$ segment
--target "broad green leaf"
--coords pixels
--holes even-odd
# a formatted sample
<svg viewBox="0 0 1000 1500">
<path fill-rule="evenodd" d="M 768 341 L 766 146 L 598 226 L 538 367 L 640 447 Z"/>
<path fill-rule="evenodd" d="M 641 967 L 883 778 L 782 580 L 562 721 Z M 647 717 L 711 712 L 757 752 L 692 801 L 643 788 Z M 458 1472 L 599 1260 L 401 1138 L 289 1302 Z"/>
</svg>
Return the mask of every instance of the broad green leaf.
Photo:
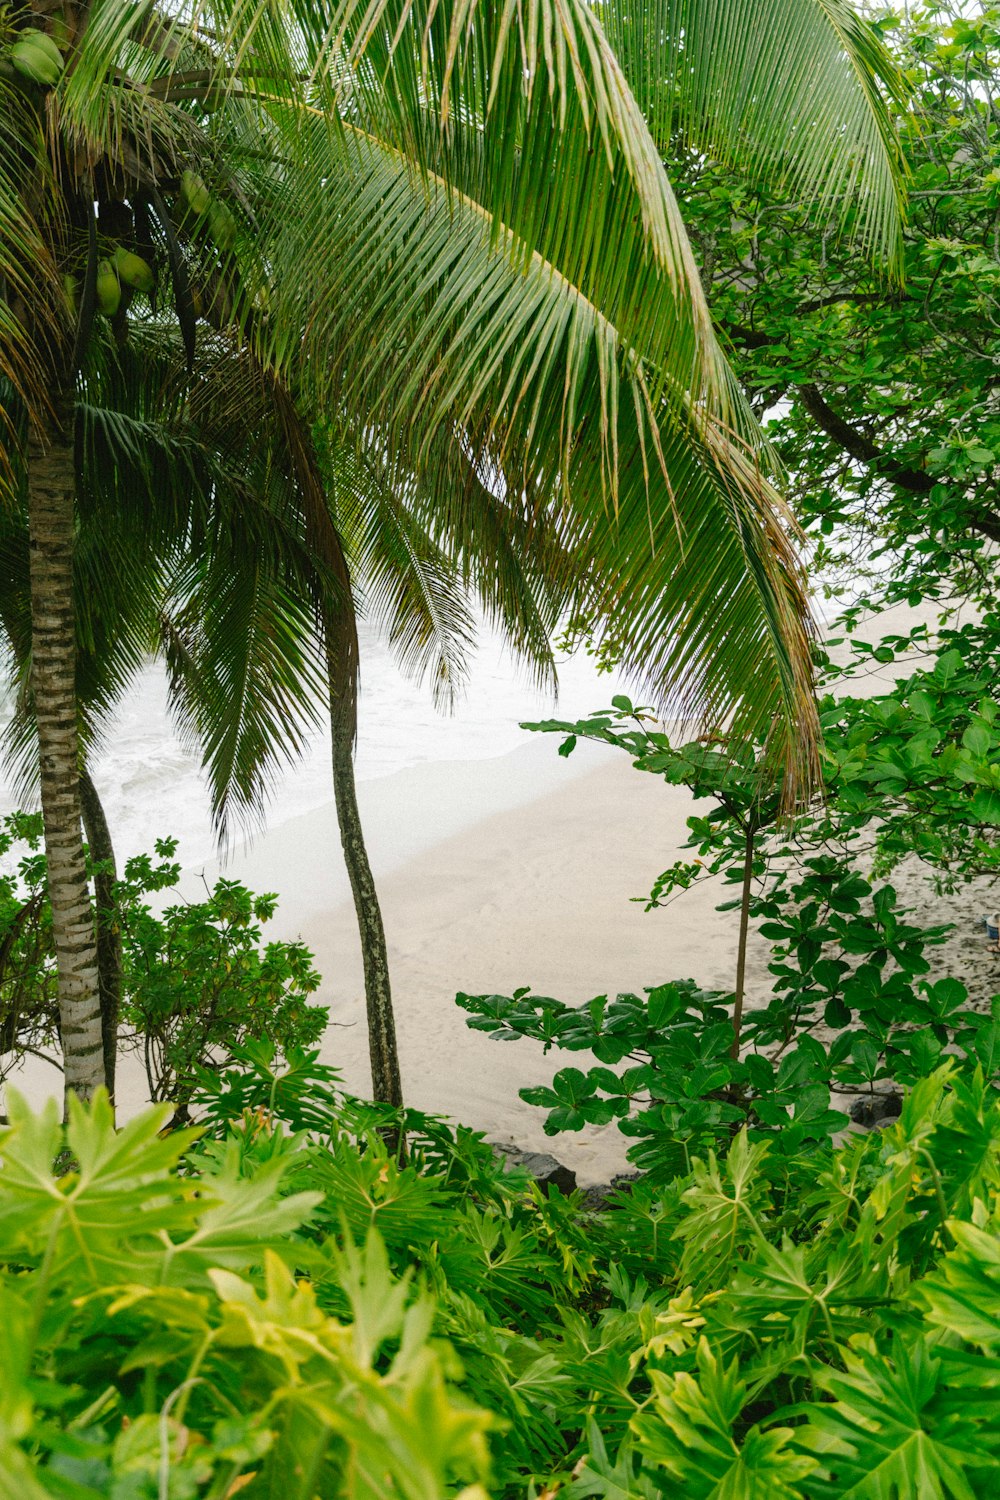
<svg viewBox="0 0 1000 1500">
<path fill-rule="evenodd" d="M 928 1320 L 991 1353 L 1000 1352 L 1000 1232 L 953 1220 L 947 1226 L 956 1247 L 945 1255 L 938 1268 L 918 1284 L 913 1294 L 916 1301 L 926 1309 Z"/>
<path fill-rule="evenodd" d="M 588 1453 L 570 1485 L 565 1488 L 566 1500 L 585 1500 L 589 1497 L 598 1497 L 602 1500 L 655 1500 L 659 1492 L 650 1477 L 643 1473 L 631 1441 L 627 1440 L 621 1444 L 616 1459 L 612 1462 L 598 1423 L 591 1418 L 587 1423 L 587 1437 Z"/>
<path fill-rule="evenodd" d="M 157 1193 L 193 1135 L 182 1131 L 165 1140 L 159 1136 L 170 1106 L 145 1111 L 116 1133 L 106 1095 L 99 1093 L 89 1107 L 72 1098 L 67 1142 L 80 1170 L 57 1177 L 52 1167 L 63 1140 L 55 1102 L 35 1116 L 17 1091 L 9 1091 L 10 1126 L 0 1137 L 0 1243 L 10 1254 L 17 1252 L 36 1259 L 46 1250 L 55 1274 L 61 1274 L 69 1264 L 80 1261 L 93 1285 L 112 1284 L 121 1277 L 124 1244 L 136 1231 L 136 1219 L 150 1238 L 171 1226 L 178 1230 L 192 1226 L 198 1210 L 190 1202 L 194 1195 L 173 1184 L 170 1192 Z"/>
<path fill-rule="evenodd" d="M 767 1142 L 750 1143 L 745 1127 L 735 1138 L 725 1159 L 720 1163 L 710 1151 L 707 1162 L 696 1160 L 693 1165 L 693 1183 L 683 1192 L 684 1213 L 673 1233 L 685 1243 L 680 1273 L 682 1283 L 689 1281 L 701 1288 L 726 1280 L 748 1249 L 762 1243 L 761 1217 L 767 1206 L 767 1186 L 762 1180 L 761 1163 L 768 1150 Z"/>
<path fill-rule="evenodd" d="M 697 1357 L 697 1377 L 684 1373 L 674 1376 L 652 1371 L 654 1402 L 632 1425 L 645 1463 L 663 1490 L 661 1473 L 695 1500 L 767 1500 L 801 1500 L 805 1492 L 799 1484 L 816 1470 L 816 1461 L 792 1448 L 793 1429 L 777 1427 L 764 1432 L 755 1424 L 737 1441 L 733 1430 L 747 1400 L 747 1387 L 737 1376 L 735 1363 L 727 1368 L 713 1356 L 705 1339 L 701 1340 Z"/>
<path fill-rule="evenodd" d="M 816 1496 L 837 1496 L 841 1500 L 883 1500 L 886 1495 L 908 1496 L 915 1500 L 976 1500 L 980 1483 L 997 1464 L 984 1447 L 985 1433 L 972 1414 L 964 1417 L 960 1403 L 948 1400 L 941 1363 L 921 1341 L 908 1348 L 897 1335 L 890 1357 L 844 1352 L 847 1373 L 819 1368 L 815 1377 L 831 1400 L 811 1406 L 807 1425 L 796 1433 L 798 1443 L 816 1455 L 830 1478 L 812 1481 Z"/>
<path fill-rule="evenodd" d="M 982 788 L 977 788 L 970 799 L 969 810 L 970 821 L 987 824 L 991 826 L 1000 826 L 1000 792 L 992 789 Z"/>
</svg>

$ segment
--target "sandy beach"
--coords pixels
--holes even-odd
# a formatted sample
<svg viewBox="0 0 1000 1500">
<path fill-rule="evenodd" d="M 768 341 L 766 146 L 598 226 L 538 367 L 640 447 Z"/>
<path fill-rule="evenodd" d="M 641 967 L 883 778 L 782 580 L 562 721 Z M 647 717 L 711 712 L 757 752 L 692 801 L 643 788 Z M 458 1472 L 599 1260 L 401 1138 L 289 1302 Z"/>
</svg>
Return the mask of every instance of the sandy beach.
<svg viewBox="0 0 1000 1500">
<path fill-rule="evenodd" d="M 614 1127 L 550 1139 L 542 1133 L 542 1112 L 518 1099 L 518 1088 L 546 1081 L 569 1059 L 527 1042 L 501 1044 L 469 1029 L 454 1002 L 455 991 L 509 993 L 520 984 L 573 1003 L 690 974 L 707 986 L 730 987 L 735 961 L 736 923 L 713 909 L 720 896 L 715 881 L 687 894 L 670 909 L 646 914 L 640 902 L 661 870 L 677 856 L 694 803 L 687 793 L 634 770 L 625 754 L 583 743 L 569 760 L 558 757 L 556 736 L 538 736 L 501 758 L 417 766 L 359 785 L 359 797 L 387 930 L 405 1094 L 413 1107 L 450 1116 L 500 1141 L 555 1153 L 576 1171 L 582 1185 L 606 1180 L 625 1165 L 625 1141 Z M 340 1068 L 346 1088 L 366 1095 L 370 1086 L 361 955 L 333 806 L 329 804 L 278 825 L 219 864 L 211 861 L 185 872 L 181 890 L 194 898 L 220 874 L 280 895 L 279 910 L 264 935 L 305 941 L 324 980 L 316 998 L 331 1011 L 322 1057 Z M 118 1075 L 121 1114 L 129 1115 L 145 1102 L 144 1081 L 133 1059 L 124 1058 Z M 17 1082 L 34 1098 L 55 1091 L 56 1073 L 30 1060 Z"/>
<path fill-rule="evenodd" d="M 582 1185 L 603 1181 L 625 1165 L 625 1142 L 614 1126 L 548 1139 L 541 1129 L 542 1112 L 518 1099 L 518 1088 L 549 1080 L 556 1068 L 581 1059 L 543 1051 L 535 1042 L 499 1043 L 467 1028 L 454 992 L 510 994 L 519 984 L 572 1003 L 689 976 L 706 988 L 732 988 L 737 934 L 735 915 L 714 909 L 732 893 L 712 879 L 679 896 L 668 908 L 647 913 L 636 900 L 680 853 L 696 803 L 686 791 L 634 770 L 626 755 L 602 747 L 581 745 L 568 763 L 556 756 L 557 739 L 546 736 L 501 759 L 458 766 L 425 767 L 361 786 L 361 799 L 381 894 L 391 960 L 404 1086 L 411 1105 L 447 1115 L 521 1148 L 551 1151 L 575 1169 Z M 324 980 L 319 996 L 332 1015 L 322 1055 L 341 1069 L 346 1087 L 364 1094 L 369 1079 L 360 951 L 331 807 L 277 829 L 230 863 L 227 873 L 283 893 L 283 907 L 272 926 L 280 936 L 299 937 L 312 948 Z M 977 916 L 997 901 L 985 882 L 948 897 L 934 893 L 921 866 L 913 861 L 892 877 L 901 901 L 920 921 L 956 924 L 951 938 L 931 952 L 932 978 L 947 972 L 965 981 L 973 1001 L 984 1006 L 998 985 L 1000 961 L 987 951 Z M 747 1004 L 764 1003 L 771 991 L 767 942 L 752 933 L 748 957 Z M 512 800 L 530 787 L 547 789 L 529 800 Z M 489 815 L 462 823 L 471 813 L 493 806 Z M 448 835 L 433 841 L 432 828 Z"/>
<path fill-rule="evenodd" d="M 625 1164 L 625 1141 L 613 1126 L 547 1139 L 541 1128 L 542 1112 L 518 1099 L 518 1088 L 548 1081 L 558 1067 L 581 1059 L 543 1051 L 533 1042 L 499 1043 L 469 1029 L 454 1002 L 455 991 L 508 993 L 521 984 L 572 1003 L 689 976 L 707 988 L 732 988 L 737 933 L 735 915 L 714 910 L 724 895 L 718 879 L 696 886 L 667 908 L 646 914 L 640 902 L 659 872 L 677 857 L 686 837 L 686 820 L 699 807 L 686 791 L 634 770 L 627 755 L 584 743 L 567 762 L 556 754 L 557 737 L 539 736 L 503 758 L 424 765 L 360 784 L 359 794 L 387 928 L 405 1093 L 413 1107 L 450 1116 L 500 1141 L 554 1153 L 575 1170 L 582 1185 L 605 1181 Z M 191 897 L 221 873 L 280 895 L 280 908 L 266 935 L 301 939 L 313 950 L 323 982 L 317 998 L 331 1011 L 322 1056 L 341 1070 L 346 1088 L 366 1095 L 369 1085 L 361 957 L 332 803 L 273 828 L 222 866 L 212 862 L 186 872 L 183 887 Z M 893 878 L 901 901 L 925 921 L 957 923 L 952 938 L 932 953 L 933 973 L 959 976 L 982 1005 L 999 986 L 1000 960 L 988 953 L 976 918 L 997 902 L 986 887 L 936 896 L 919 866 L 907 866 Z M 766 942 L 752 934 L 748 962 L 748 1004 L 765 1000 L 771 988 Z M 120 1072 L 119 1097 L 125 1115 L 145 1101 L 139 1069 L 127 1058 Z M 31 1062 L 20 1082 L 34 1099 L 53 1091 L 55 1072 Z"/>
<path fill-rule="evenodd" d="M 735 924 L 713 910 L 718 891 L 696 889 L 670 910 L 647 914 L 629 898 L 645 895 L 659 871 L 677 855 L 694 802 L 686 793 L 633 770 L 626 755 L 582 745 L 568 763 L 557 756 L 555 738 L 544 737 L 499 760 L 421 768 L 360 786 L 360 795 L 387 929 L 405 1092 L 414 1107 L 444 1114 L 528 1149 L 555 1149 L 585 1183 L 604 1180 L 624 1164 L 625 1141 L 614 1128 L 550 1140 L 543 1135 L 541 1112 L 518 1099 L 517 1088 L 544 1081 L 569 1060 L 527 1042 L 504 1045 L 470 1030 L 454 1001 L 455 991 L 508 993 L 521 984 L 571 1002 L 695 973 L 706 985 L 730 984 L 735 954 Z M 271 927 L 281 937 L 301 937 L 314 952 L 324 981 L 319 997 L 331 1010 L 323 1057 L 341 1067 L 346 1087 L 365 1093 L 369 1082 L 362 971 L 356 930 L 331 807 L 278 828 L 229 863 L 226 873 L 282 893 L 283 906 Z M 532 787 L 537 795 L 514 802 L 515 795 Z M 434 827 L 446 835 L 430 842 Z"/>
<path fill-rule="evenodd" d="M 492 1140 L 552 1152 L 575 1169 L 582 1185 L 605 1181 L 625 1164 L 625 1139 L 612 1127 L 548 1139 L 541 1130 L 542 1112 L 518 1099 L 518 1088 L 548 1081 L 558 1067 L 581 1060 L 552 1052 L 547 1058 L 533 1042 L 497 1043 L 469 1029 L 454 1002 L 455 991 L 508 994 L 521 984 L 570 1003 L 690 976 L 705 988 L 732 989 L 738 923 L 734 914 L 714 910 L 725 897 L 720 880 L 700 884 L 661 910 L 645 913 L 641 902 L 659 873 L 679 856 L 696 803 L 686 791 L 634 770 L 626 754 L 583 742 L 567 760 L 557 755 L 558 736 L 535 734 L 501 756 L 427 760 L 359 783 L 359 799 L 388 936 L 405 1094 L 410 1104 L 484 1130 Z M 181 892 L 196 898 L 220 873 L 280 896 L 279 910 L 264 936 L 303 940 L 312 950 L 323 982 L 317 998 L 331 1013 L 322 1056 L 341 1070 L 345 1087 L 364 1096 L 370 1089 L 362 971 L 356 925 L 332 801 L 285 818 L 221 862 L 211 859 L 186 869 Z M 953 936 L 931 952 L 932 976 L 950 973 L 965 981 L 975 1002 L 984 1006 L 1000 983 L 1000 960 L 988 953 L 977 918 L 998 905 L 986 882 L 950 896 L 937 896 L 915 862 L 894 874 L 900 902 L 924 923 L 955 922 Z M 767 944 L 753 933 L 748 957 L 747 1004 L 764 1003 L 771 989 Z M 144 1103 L 144 1082 L 133 1060 L 122 1061 L 118 1100 L 126 1116 Z M 18 1082 L 36 1100 L 59 1087 L 54 1071 L 30 1060 Z M 864 694 L 887 691 L 898 668 L 869 670 L 854 688 Z M 612 690 L 588 684 L 594 704 L 607 701 Z M 134 804 L 128 782 L 118 793 L 124 810 Z M 312 764 L 305 797 L 322 770 Z M 294 807 L 294 782 L 284 795 Z"/>
</svg>

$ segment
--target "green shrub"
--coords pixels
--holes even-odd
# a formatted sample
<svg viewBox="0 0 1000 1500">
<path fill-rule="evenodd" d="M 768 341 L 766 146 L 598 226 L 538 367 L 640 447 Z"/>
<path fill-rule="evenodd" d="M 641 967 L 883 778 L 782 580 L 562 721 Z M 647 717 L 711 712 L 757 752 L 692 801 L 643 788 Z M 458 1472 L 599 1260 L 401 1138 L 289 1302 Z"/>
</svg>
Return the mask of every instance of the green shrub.
<svg viewBox="0 0 1000 1500">
<path fill-rule="evenodd" d="M 687 978 L 574 1006 L 520 988 L 511 995 L 457 995 L 471 1026 L 503 1041 L 529 1036 L 548 1049 L 593 1053 L 597 1064 L 559 1069 L 550 1085 L 523 1089 L 520 1097 L 545 1109 L 547 1134 L 614 1122 L 633 1140 L 629 1159 L 664 1182 L 689 1169 L 693 1155 L 724 1145 L 741 1125 L 773 1138 L 772 1152 L 789 1155 L 828 1139 L 849 1123 L 836 1098 L 874 1091 L 876 1084 L 913 1085 L 930 1075 L 947 1054 L 957 1056 L 967 1074 L 980 1067 L 990 1086 L 1000 1081 L 1000 997 L 986 1011 L 971 1004 L 965 985 L 951 976 L 930 981 L 928 949 L 948 936 L 948 926 L 921 924 L 899 905 L 895 888 L 861 873 L 866 853 L 886 873 L 907 854 L 920 856 L 941 882 L 969 879 L 993 865 L 990 827 L 970 822 L 998 776 L 997 705 L 984 697 L 985 671 L 967 669 L 949 636 L 932 670 L 896 684 L 895 695 L 867 700 L 824 700 L 825 753 L 831 767 L 828 795 L 782 823 L 780 790 L 765 746 L 714 736 L 678 746 L 624 696 L 585 720 L 526 726 L 563 735 L 559 753 L 569 755 L 581 737 L 612 745 L 628 753 L 636 767 L 711 803 L 687 820 L 693 859 L 681 858 L 656 878 L 646 910 L 666 904 L 706 877 L 719 877 L 740 894 L 716 909 L 738 915 L 739 939 L 732 992 L 706 991 Z M 746 951 L 751 919 L 771 946 L 771 994 L 746 996 Z"/>
<path fill-rule="evenodd" d="M 431 1119 L 415 1126 L 405 1165 L 316 1079 L 312 1105 L 325 1127 L 293 1135 L 261 1106 L 200 1142 L 192 1130 L 159 1137 L 165 1110 L 153 1110 L 115 1135 L 105 1103 L 73 1108 L 67 1143 L 74 1171 L 52 1172 L 64 1141 L 54 1110 L 36 1117 L 14 1095 L 11 1128 L 0 1136 L 0 1290 L 8 1355 L 0 1411 L 0 1491 L 19 1499 L 201 1500 L 282 1495 L 298 1500 L 440 1500 L 447 1496 L 692 1497 L 992 1500 L 1000 1473 L 1000 1107 L 980 1072 L 960 1078 L 949 1063 L 915 1086 L 887 1129 L 793 1154 L 740 1130 L 726 1151 L 695 1158 L 689 1173 L 661 1184 L 646 1176 L 599 1212 L 579 1196 L 547 1198 L 522 1175 L 506 1173 L 480 1136 Z M 299 1059 L 294 1093 L 273 1092 L 301 1109 L 311 1063 Z"/>
<path fill-rule="evenodd" d="M 306 1248 L 300 1230 L 321 1199 L 315 1191 L 281 1197 L 280 1184 L 291 1158 L 279 1153 L 252 1174 L 240 1174 L 235 1147 L 199 1160 L 197 1177 L 177 1168 L 191 1133 L 159 1134 L 169 1109 L 154 1109 L 115 1134 L 106 1100 L 73 1108 L 66 1140 L 76 1170 L 58 1177 L 50 1167 L 63 1141 L 55 1107 L 35 1116 L 14 1093 L 9 1102 L 12 1125 L 0 1135 L 0 1295 L 4 1324 L 5 1371 L 0 1409 L 0 1491 L 13 1499 L 108 1497 L 112 1500 L 220 1500 L 237 1492 L 305 1500 L 315 1496 L 364 1495 L 431 1500 L 485 1477 L 489 1417 L 449 1391 L 450 1359 L 429 1339 L 434 1307 L 409 1274 L 395 1278 L 379 1238 L 327 1249 L 325 1266 L 348 1313 L 341 1321 L 322 1311 L 314 1287 L 293 1274 Z"/>
<path fill-rule="evenodd" d="M 122 879 L 114 884 L 114 919 L 121 937 L 120 1049 L 141 1056 L 151 1101 L 174 1103 L 183 1116 L 201 1069 L 223 1067 L 250 1041 L 270 1042 L 281 1054 L 308 1046 L 325 1031 L 328 1011 L 308 1001 L 320 983 L 311 952 L 300 942 L 263 942 L 263 927 L 275 914 L 278 899 L 273 894 L 255 895 L 239 882 L 219 879 L 198 902 L 176 899 L 162 908 L 163 893 L 174 892 L 180 877 L 175 840 L 158 840 L 154 856 L 140 855 L 127 861 Z M 15 813 L 0 822 L 0 856 L 9 866 L 0 877 L 0 1082 L 29 1051 L 59 1067 L 55 967 L 40 814 Z M 160 896 L 159 911 L 148 899 Z"/>
<path fill-rule="evenodd" d="M 173 860 L 175 841 L 157 842 L 158 863 L 144 856 L 129 860 L 115 891 L 123 943 L 123 1048 L 141 1053 L 152 1100 L 187 1105 L 201 1069 L 222 1067 L 245 1042 L 268 1039 L 283 1051 L 307 1046 L 323 1034 L 329 1017 L 326 1009 L 307 1002 L 320 983 L 311 952 L 301 942 L 262 942 L 262 928 L 275 914 L 278 899 L 274 894 L 255 895 L 239 882 L 219 879 L 201 901 L 176 901 L 158 915 L 144 898 L 151 892 L 174 888 L 181 872 Z"/>
<path fill-rule="evenodd" d="M 45 858 L 42 852 L 42 814 L 15 813 L 0 819 L 0 855 L 5 867 L 0 874 L 0 1083 L 18 1066 L 25 1053 L 50 1058 L 58 1037 L 58 1012 L 55 993 L 55 970 L 49 906 L 45 894 Z"/>
</svg>

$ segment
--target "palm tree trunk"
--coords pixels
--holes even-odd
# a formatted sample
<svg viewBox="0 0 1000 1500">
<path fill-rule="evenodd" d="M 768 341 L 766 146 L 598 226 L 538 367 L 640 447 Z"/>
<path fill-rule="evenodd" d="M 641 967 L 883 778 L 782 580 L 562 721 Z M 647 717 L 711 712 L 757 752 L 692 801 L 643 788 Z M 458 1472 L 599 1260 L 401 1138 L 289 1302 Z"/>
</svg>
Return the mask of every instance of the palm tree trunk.
<svg viewBox="0 0 1000 1500">
<path fill-rule="evenodd" d="M 317 596 L 325 643 L 332 738 L 332 765 L 335 800 L 343 852 L 353 894 L 363 958 L 373 1100 L 400 1109 L 403 1102 L 386 941 L 380 905 L 367 852 L 357 800 L 354 770 L 354 751 L 356 735 L 358 643 L 350 571 L 316 459 L 313 441 L 285 381 L 266 372 L 302 497 L 308 542 L 337 585 L 339 598 L 333 606 L 324 587 Z M 386 1137 L 401 1154 L 406 1143 L 391 1129 Z"/>
<path fill-rule="evenodd" d="M 96 953 L 97 958 L 105 1080 L 110 1097 L 114 1103 L 122 981 L 122 945 L 119 915 L 115 893 L 117 874 L 114 849 L 106 816 L 95 785 L 85 764 L 80 771 L 80 788 L 84 829 L 92 862 L 101 866 L 94 874 Z"/>
<path fill-rule="evenodd" d="M 60 415 L 43 430 L 33 422 L 28 434 L 28 488 L 32 638 L 31 680 L 38 728 L 41 795 L 57 975 L 57 989 L 66 1092 L 88 1099 L 105 1081 L 95 934 L 84 860 L 79 779 L 73 560 L 75 512 L 75 476 L 71 410 L 68 401 Z"/>
<path fill-rule="evenodd" d="M 739 1060 L 740 1053 L 742 1020 L 745 994 L 746 963 L 755 848 L 755 828 L 751 825 L 745 831 L 745 845 L 736 974 L 733 1009 L 733 1037 L 729 1055 L 735 1060 Z"/>
<path fill-rule="evenodd" d="M 345 624 L 327 620 L 327 655 L 329 680 L 334 794 L 343 851 L 353 894 L 362 950 L 373 1099 L 401 1109 L 403 1100 L 385 934 L 379 900 L 367 852 L 357 800 L 354 767 L 356 716 L 356 673 L 342 670 L 344 638 Z"/>
</svg>

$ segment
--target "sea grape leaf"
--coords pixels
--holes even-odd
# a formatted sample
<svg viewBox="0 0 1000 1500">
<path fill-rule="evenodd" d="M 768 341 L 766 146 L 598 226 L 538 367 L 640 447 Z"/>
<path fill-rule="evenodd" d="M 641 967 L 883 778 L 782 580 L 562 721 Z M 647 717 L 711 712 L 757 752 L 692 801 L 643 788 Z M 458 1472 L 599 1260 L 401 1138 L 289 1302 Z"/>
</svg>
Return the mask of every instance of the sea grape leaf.
<svg viewBox="0 0 1000 1500">
<path fill-rule="evenodd" d="M 992 789 L 978 788 L 971 798 L 969 813 L 971 822 L 987 824 L 993 826 L 1000 826 L 1000 792 Z"/>
</svg>

